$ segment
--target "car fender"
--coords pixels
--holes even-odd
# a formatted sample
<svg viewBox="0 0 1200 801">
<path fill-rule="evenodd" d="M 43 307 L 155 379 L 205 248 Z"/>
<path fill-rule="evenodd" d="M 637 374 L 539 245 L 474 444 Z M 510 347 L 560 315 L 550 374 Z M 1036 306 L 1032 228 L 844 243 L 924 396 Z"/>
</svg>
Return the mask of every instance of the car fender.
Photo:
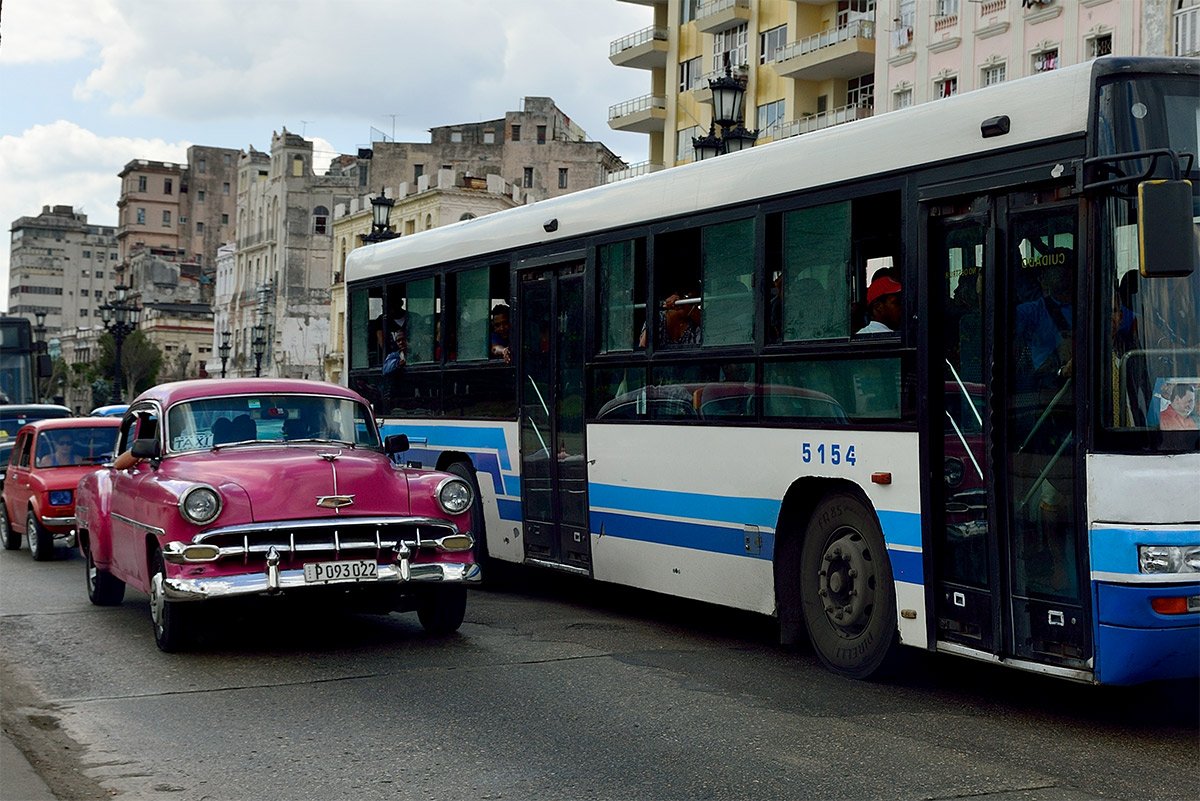
<svg viewBox="0 0 1200 801">
<path fill-rule="evenodd" d="M 79 544 L 80 551 L 86 546 L 91 550 L 93 560 L 97 567 L 107 570 L 111 568 L 112 558 L 111 513 L 112 483 L 112 468 L 102 468 L 82 477 L 76 489 L 76 508 L 77 530 L 81 532 L 87 531 L 86 537 L 80 535 Z"/>
</svg>

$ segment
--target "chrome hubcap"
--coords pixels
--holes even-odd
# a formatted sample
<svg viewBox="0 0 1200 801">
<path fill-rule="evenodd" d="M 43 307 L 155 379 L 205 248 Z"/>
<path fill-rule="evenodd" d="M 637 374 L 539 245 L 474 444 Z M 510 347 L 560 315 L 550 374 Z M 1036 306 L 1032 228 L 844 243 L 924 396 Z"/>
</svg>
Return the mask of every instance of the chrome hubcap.
<svg viewBox="0 0 1200 801">
<path fill-rule="evenodd" d="M 826 547 L 818 573 L 818 592 L 828 621 L 842 637 L 854 637 L 861 633 L 870 622 L 873 610 L 876 579 L 874 562 L 864 539 L 857 531 L 846 529 L 833 538 Z"/>
<path fill-rule="evenodd" d="M 158 633 L 161 634 L 164 629 L 163 622 L 165 602 L 165 595 L 163 589 L 163 575 L 161 571 L 155 573 L 150 584 L 150 606 L 153 622 Z"/>
<path fill-rule="evenodd" d="M 36 517 L 31 513 L 27 516 L 26 529 L 26 534 L 31 552 L 36 556 L 40 551 L 38 538 L 36 534 Z"/>
</svg>

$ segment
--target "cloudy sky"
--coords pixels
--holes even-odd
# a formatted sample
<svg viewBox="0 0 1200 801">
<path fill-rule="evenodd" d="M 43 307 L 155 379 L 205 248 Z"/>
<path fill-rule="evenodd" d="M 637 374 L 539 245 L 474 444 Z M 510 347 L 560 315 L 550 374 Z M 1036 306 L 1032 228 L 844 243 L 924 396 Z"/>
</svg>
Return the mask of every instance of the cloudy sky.
<svg viewBox="0 0 1200 801">
<path fill-rule="evenodd" d="M 613 132 L 607 125 L 608 106 L 649 92 L 648 72 L 612 66 L 607 58 L 610 41 L 652 24 L 651 8 L 613 0 L 201 0 L 4 0 L 0 16 L 0 220 L 7 229 L 20 216 L 36 216 L 44 205 L 70 205 L 86 213 L 91 224 L 115 225 L 120 169 L 133 158 L 183 162 L 190 144 L 269 150 L 271 132 L 285 127 L 315 141 L 320 163 L 370 144 L 372 127 L 400 141 L 427 142 L 430 127 L 502 117 L 526 96 L 548 96 L 590 135 L 630 162 L 646 160 L 646 136 Z M 9 248 L 0 246 L 0 311 L 8 307 Z"/>
</svg>

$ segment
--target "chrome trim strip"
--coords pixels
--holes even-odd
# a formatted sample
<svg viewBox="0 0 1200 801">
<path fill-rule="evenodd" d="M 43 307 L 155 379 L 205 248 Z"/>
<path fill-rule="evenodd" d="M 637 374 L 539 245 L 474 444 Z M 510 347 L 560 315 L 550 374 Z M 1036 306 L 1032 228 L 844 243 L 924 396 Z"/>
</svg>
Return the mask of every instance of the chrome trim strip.
<svg viewBox="0 0 1200 801">
<path fill-rule="evenodd" d="M 449 530 L 453 534 L 462 533 L 453 522 L 445 519 L 425 517 L 392 517 L 330 518 L 287 520 L 239 525 L 234 525 L 208 530 L 194 537 L 193 542 L 198 544 L 212 537 L 234 534 L 246 534 L 279 532 L 331 527 L 336 526 L 340 529 L 351 527 L 374 527 L 390 525 L 427 525 Z"/>
<path fill-rule="evenodd" d="M 110 512 L 111 517 L 148 532 L 161 536 L 165 535 L 164 529 L 140 522 L 114 512 Z"/>
<path fill-rule="evenodd" d="M 52 526 L 73 525 L 76 523 L 76 516 L 64 516 L 62 517 L 42 517 L 42 525 Z"/>
<path fill-rule="evenodd" d="M 165 578 L 163 584 L 164 595 L 172 601 L 197 601 L 332 586 L 328 584 L 310 584 L 305 581 L 303 569 L 216 578 Z M 377 581 L 368 582 L 336 582 L 332 584 L 361 584 L 367 587 L 383 584 L 457 582 L 477 582 L 480 578 L 480 568 L 474 564 L 447 564 L 443 563 L 415 564 L 409 563 L 407 580 L 402 575 L 398 564 L 379 564 Z"/>
<path fill-rule="evenodd" d="M 1015 658 L 1003 658 L 997 655 L 955 643 L 939 642 L 936 646 L 937 651 L 1024 670 L 1091 684 L 1097 683 L 1092 671 L 1043 664 Z"/>
<path fill-rule="evenodd" d="M 1138 574 L 1097 571 L 1092 571 L 1090 575 L 1092 581 L 1105 583 L 1149 585 L 1167 584 L 1184 586 L 1200 584 L 1200 573 L 1194 572 L 1182 573 Z"/>
<path fill-rule="evenodd" d="M 583 576 L 591 576 L 591 570 L 578 567 L 535 558 L 525 558 L 524 563 L 530 565 L 540 567 L 553 569 Z"/>
</svg>

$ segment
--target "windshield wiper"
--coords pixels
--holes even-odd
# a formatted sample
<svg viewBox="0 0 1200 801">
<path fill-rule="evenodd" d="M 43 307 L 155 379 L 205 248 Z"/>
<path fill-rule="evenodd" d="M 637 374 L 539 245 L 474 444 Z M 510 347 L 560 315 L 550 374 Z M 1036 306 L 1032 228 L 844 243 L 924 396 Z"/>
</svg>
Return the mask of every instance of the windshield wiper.
<svg viewBox="0 0 1200 801">
<path fill-rule="evenodd" d="M 288 443 L 313 443 L 332 444 L 353 448 L 357 447 L 355 443 L 351 441 L 340 440 L 327 438 L 302 438 L 285 439 L 283 442 Z"/>
</svg>

